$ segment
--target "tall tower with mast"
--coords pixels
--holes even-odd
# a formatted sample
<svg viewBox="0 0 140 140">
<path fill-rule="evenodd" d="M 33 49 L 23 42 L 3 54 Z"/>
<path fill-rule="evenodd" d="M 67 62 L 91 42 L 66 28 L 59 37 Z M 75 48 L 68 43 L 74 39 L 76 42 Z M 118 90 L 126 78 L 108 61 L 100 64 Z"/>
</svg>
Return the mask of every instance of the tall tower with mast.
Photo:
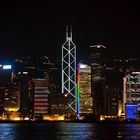
<svg viewBox="0 0 140 140">
<path fill-rule="evenodd" d="M 78 107 L 77 102 L 77 92 L 76 75 L 76 45 L 73 43 L 72 38 L 72 26 L 68 27 L 67 25 L 66 27 L 66 40 L 65 42 L 62 46 L 62 94 L 67 98 L 68 102 L 68 111 L 70 114 L 77 115 L 78 112 L 76 111 L 78 110 L 77 107 Z"/>
</svg>

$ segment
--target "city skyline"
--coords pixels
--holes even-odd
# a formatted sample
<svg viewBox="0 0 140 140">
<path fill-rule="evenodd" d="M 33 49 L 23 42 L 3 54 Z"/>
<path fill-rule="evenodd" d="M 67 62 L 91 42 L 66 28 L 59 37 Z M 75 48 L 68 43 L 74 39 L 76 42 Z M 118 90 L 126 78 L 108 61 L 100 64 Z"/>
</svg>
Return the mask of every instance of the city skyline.
<svg viewBox="0 0 140 140">
<path fill-rule="evenodd" d="M 137 3 L 128 2 L 124 1 L 123 2 L 115 1 L 107 1 L 103 2 L 94 0 L 93 2 L 89 1 L 85 3 L 72 2 L 68 3 L 63 1 L 59 2 L 31 1 L 23 1 L 15 3 L 11 2 L 6 3 L 2 2 L 0 11 L 1 19 L 0 27 L 1 31 L 0 36 L 1 56 L 29 55 L 60 55 L 62 45 L 65 40 L 65 25 L 73 25 L 73 39 L 77 47 L 79 57 L 87 56 L 89 46 L 98 44 L 102 44 L 106 46 L 110 50 L 111 54 L 118 56 L 138 56 L 139 36 L 138 37 L 139 29 L 139 21 L 138 8 Z"/>
<path fill-rule="evenodd" d="M 140 139 L 139 125 L 140 121 L 140 65 L 139 44 L 140 21 L 139 14 L 139 5 L 136 1 L 121 0 L 94 0 L 78 1 L 74 0 L 67 1 L 61 0 L 57 1 L 39 0 L 21 0 L 19 1 L 4 1 L 0 2 L 0 139 L 14 140 L 25 139 L 38 139 L 42 140 L 47 139 L 53 140 L 57 139 L 62 140 L 67 139 L 71 140 L 76 139 L 76 140 L 111 139 Z"/>
</svg>

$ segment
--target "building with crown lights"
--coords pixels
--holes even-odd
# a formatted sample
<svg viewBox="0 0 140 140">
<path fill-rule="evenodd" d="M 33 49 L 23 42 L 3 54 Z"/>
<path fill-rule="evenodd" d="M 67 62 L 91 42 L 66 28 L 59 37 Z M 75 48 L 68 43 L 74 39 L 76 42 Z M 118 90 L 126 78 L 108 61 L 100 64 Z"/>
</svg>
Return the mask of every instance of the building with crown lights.
<svg viewBox="0 0 140 140">
<path fill-rule="evenodd" d="M 78 82 L 79 86 L 80 104 L 80 116 L 84 116 L 90 114 L 94 113 L 93 112 L 93 97 L 91 95 L 91 67 L 85 64 L 81 63 L 79 64 L 80 66 L 78 71 L 80 71 L 79 80 L 79 84 Z"/>
</svg>

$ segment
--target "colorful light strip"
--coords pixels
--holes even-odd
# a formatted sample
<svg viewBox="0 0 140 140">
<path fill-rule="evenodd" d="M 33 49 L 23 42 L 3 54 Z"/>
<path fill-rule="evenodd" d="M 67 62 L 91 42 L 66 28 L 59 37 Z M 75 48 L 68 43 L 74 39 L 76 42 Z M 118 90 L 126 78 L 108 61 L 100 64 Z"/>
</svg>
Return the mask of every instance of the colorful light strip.
<svg viewBox="0 0 140 140">
<path fill-rule="evenodd" d="M 78 119 L 80 119 L 80 63 L 78 64 L 78 68 L 77 81 L 77 111 Z"/>
</svg>

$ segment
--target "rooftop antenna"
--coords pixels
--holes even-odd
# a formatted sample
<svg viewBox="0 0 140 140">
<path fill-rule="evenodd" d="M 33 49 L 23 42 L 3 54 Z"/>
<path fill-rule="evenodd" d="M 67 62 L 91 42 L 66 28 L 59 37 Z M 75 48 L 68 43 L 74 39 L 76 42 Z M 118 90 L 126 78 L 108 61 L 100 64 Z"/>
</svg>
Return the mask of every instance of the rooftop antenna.
<svg viewBox="0 0 140 140">
<path fill-rule="evenodd" d="M 70 27 L 70 37 L 72 41 L 72 24 Z"/>
<path fill-rule="evenodd" d="M 66 40 L 68 40 L 68 25 L 66 25 Z"/>
</svg>

